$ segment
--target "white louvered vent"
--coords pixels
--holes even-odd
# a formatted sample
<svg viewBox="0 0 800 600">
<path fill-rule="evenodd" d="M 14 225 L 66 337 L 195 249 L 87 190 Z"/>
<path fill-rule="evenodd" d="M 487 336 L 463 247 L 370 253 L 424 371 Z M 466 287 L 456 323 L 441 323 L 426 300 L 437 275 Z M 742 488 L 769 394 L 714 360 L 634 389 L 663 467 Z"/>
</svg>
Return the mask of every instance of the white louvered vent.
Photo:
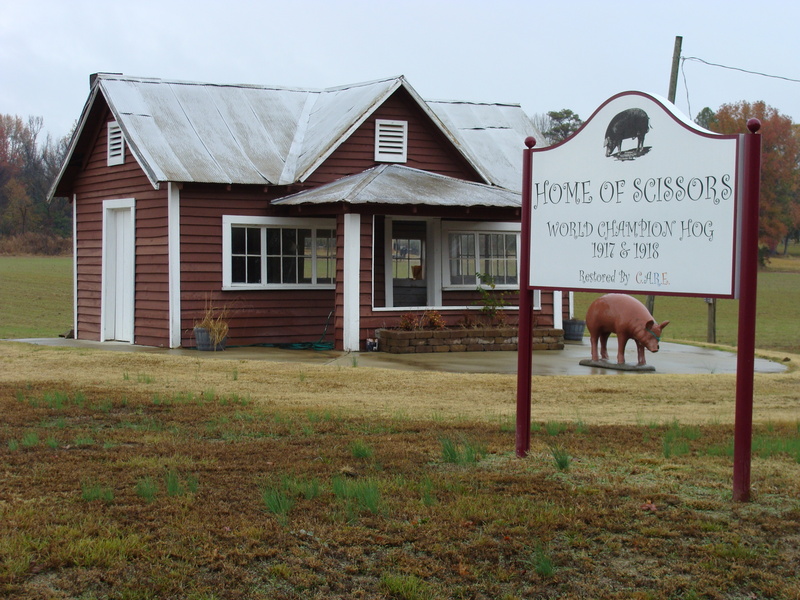
<svg viewBox="0 0 800 600">
<path fill-rule="evenodd" d="M 107 162 L 108 166 L 120 165 L 124 163 L 124 140 L 121 129 L 116 121 L 108 122 L 108 141 Z"/>
<path fill-rule="evenodd" d="M 408 123 L 405 121 L 383 120 L 377 119 L 375 122 L 376 133 L 375 142 L 375 162 L 405 163 L 407 159 L 407 145 Z"/>
</svg>

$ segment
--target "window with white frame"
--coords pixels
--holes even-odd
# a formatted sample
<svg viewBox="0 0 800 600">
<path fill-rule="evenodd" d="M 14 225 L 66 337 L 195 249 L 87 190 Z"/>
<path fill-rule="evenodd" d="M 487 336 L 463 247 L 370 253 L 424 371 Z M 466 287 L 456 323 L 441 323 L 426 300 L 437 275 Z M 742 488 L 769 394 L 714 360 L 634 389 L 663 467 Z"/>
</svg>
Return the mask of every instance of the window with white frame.
<svg viewBox="0 0 800 600">
<path fill-rule="evenodd" d="M 223 288 L 276 288 L 333 287 L 335 280 L 336 256 L 335 219 L 313 219 L 224 216 L 223 221 Z"/>
<path fill-rule="evenodd" d="M 446 243 L 444 287 L 467 287 L 474 288 L 478 281 L 478 273 L 490 276 L 498 287 L 514 288 L 519 285 L 518 265 L 519 225 L 498 223 L 494 224 L 448 223 L 443 225 Z"/>
<path fill-rule="evenodd" d="M 107 165 L 112 166 L 124 164 L 125 146 L 122 131 L 119 125 L 116 121 L 110 121 L 107 125 Z"/>
</svg>

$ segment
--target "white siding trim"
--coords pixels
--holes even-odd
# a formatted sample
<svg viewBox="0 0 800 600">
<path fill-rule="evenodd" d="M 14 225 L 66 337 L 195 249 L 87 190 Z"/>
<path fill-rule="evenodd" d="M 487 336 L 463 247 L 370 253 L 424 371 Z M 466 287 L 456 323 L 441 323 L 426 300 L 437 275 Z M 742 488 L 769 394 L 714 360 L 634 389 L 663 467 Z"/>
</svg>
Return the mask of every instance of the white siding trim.
<svg viewBox="0 0 800 600">
<path fill-rule="evenodd" d="M 73 337 L 78 340 L 78 309 L 77 266 L 78 262 L 77 243 L 77 194 L 73 194 L 72 211 L 72 236 L 73 276 Z"/>
<path fill-rule="evenodd" d="M 541 297 L 541 290 L 535 289 L 533 292 L 533 310 L 542 310 Z"/>
<path fill-rule="evenodd" d="M 169 297 L 169 346 L 174 349 L 181 346 L 181 263 L 180 240 L 180 190 L 175 183 L 169 181 L 167 190 L 168 204 L 168 275 Z"/>
<path fill-rule="evenodd" d="M 555 290 L 553 293 L 553 307 L 554 329 L 563 329 L 563 313 L 562 306 L 563 292 L 559 290 Z"/>
<path fill-rule="evenodd" d="M 428 304 L 435 306 L 442 305 L 443 272 L 441 247 L 447 243 L 443 240 L 441 219 L 437 218 L 427 219 L 426 226 L 427 247 L 426 258 L 426 278 L 428 282 Z"/>
<path fill-rule="evenodd" d="M 344 214 L 343 283 L 343 350 L 348 351 L 360 351 L 360 346 L 360 251 L 360 234 L 361 216 L 357 214 Z"/>
<path fill-rule="evenodd" d="M 393 299 L 393 284 L 392 249 L 393 227 L 392 218 L 387 216 L 384 221 L 384 255 L 385 291 L 385 308 L 390 309 L 394 308 Z"/>
</svg>

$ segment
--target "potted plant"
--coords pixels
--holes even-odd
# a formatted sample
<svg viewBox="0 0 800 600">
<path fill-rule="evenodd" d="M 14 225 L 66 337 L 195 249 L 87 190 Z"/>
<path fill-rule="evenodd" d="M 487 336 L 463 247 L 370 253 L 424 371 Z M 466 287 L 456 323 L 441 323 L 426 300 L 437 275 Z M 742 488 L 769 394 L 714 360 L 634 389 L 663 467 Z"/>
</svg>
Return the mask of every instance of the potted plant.
<svg viewBox="0 0 800 600">
<path fill-rule="evenodd" d="M 215 307 L 211 299 L 206 296 L 203 318 L 195 322 L 194 329 L 194 334 L 196 342 L 196 349 L 204 351 L 210 351 L 225 350 L 229 328 L 227 320 L 228 312 L 228 308 L 224 306 L 220 308 Z"/>
</svg>

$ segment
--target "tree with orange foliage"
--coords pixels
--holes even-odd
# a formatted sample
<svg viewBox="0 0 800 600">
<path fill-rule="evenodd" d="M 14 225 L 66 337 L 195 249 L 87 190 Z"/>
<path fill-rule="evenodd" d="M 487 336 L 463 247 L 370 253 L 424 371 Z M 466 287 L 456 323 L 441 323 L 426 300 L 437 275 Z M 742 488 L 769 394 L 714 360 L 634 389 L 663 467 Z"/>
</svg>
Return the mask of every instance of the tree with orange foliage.
<svg viewBox="0 0 800 600">
<path fill-rule="evenodd" d="M 759 241 L 774 252 L 781 241 L 786 242 L 790 236 L 794 236 L 800 226 L 800 152 L 800 133 L 790 118 L 762 101 L 753 103 L 742 101 L 721 106 L 708 126 L 713 131 L 730 134 L 746 132 L 746 124 L 749 118 L 758 118 L 762 125 L 759 133 L 762 137 L 762 159 L 759 220 Z"/>
</svg>

